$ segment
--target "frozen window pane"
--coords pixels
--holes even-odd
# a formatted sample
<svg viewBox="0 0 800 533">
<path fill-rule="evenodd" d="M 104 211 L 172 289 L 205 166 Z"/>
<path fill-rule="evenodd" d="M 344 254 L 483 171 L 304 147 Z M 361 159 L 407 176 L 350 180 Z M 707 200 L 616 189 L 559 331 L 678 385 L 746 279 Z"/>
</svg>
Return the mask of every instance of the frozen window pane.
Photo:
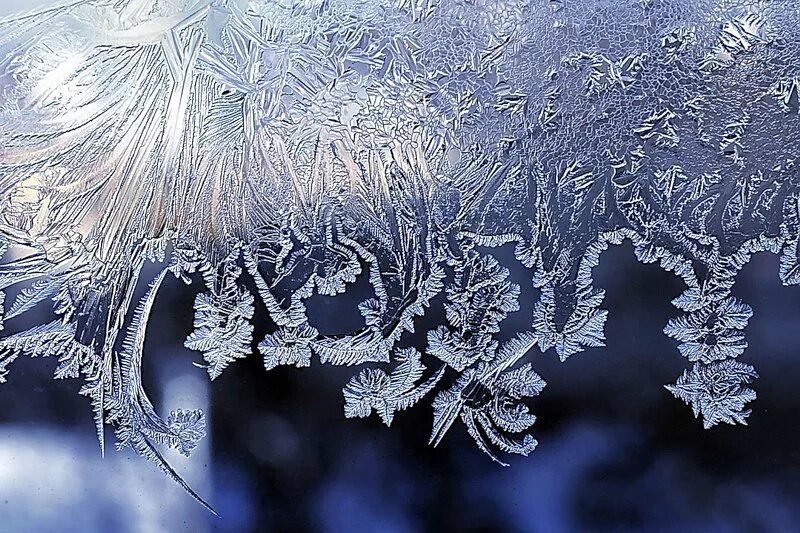
<svg viewBox="0 0 800 533">
<path fill-rule="evenodd" d="M 439 444 L 454 423 L 461 422 L 482 450 L 499 462 L 502 453 L 528 454 L 536 447 L 528 401 L 545 388 L 530 351 L 553 351 L 562 360 L 605 342 L 604 291 L 593 284 L 592 271 L 608 246 L 632 241 L 638 260 L 670 270 L 687 285 L 664 332 L 678 341 L 688 369 L 667 390 L 689 405 L 704 425 L 747 423 L 756 371 L 738 358 L 746 352 L 745 328 L 753 310 L 732 293 L 737 274 L 757 251 L 781 254 L 779 275 L 785 284 L 800 284 L 800 191 L 795 164 L 800 137 L 800 64 L 797 60 L 800 14 L 793 1 L 518 0 L 464 1 L 330 0 L 81 0 L 50 5 L 0 20 L 0 230 L 4 253 L 0 274 L 7 334 L 0 342 L 0 382 L 20 354 L 57 357 L 56 378 L 84 378 L 102 447 L 104 424 L 115 426 L 119 446 L 134 448 L 201 500 L 169 466 L 158 447 L 168 446 L 188 455 L 206 432 L 204 414 L 187 406 L 159 415 L 142 387 L 141 370 L 147 326 L 165 279 L 176 277 L 201 289 L 194 302 L 194 329 L 186 340 L 213 379 L 257 349 L 266 366 L 360 365 L 342 391 L 345 417 L 377 416 L 388 425 L 402 411 L 422 402 L 433 406 L 432 445 Z M 352 304 L 334 330 L 312 320 L 309 309 L 320 300 Z M 525 332 L 512 329 L 506 319 L 536 294 Z M 51 320 L 21 329 L 15 318 L 51 305 Z M 510 274 L 508 258 L 527 273 L 524 287 Z M 266 324 L 267 334 L 254 334 L 257 319 Z"/>
</svg>

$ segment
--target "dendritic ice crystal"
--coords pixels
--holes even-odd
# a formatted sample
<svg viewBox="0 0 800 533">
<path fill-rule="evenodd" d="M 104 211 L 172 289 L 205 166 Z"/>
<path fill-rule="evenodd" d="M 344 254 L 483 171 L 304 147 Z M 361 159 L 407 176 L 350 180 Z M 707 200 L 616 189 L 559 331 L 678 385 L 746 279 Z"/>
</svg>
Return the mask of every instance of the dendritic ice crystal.
<svg viewBox="0 0 800 533">
<path fill-rule="evenodd" d="M 4 250 L 0 279 L 5 298 L 0 381 L 19 354 L 58 357 L 56 378 L 83 377 L 102 447 L 105 423 L 115 426 L 118 446 L 134 448 L 191 492 L 158 451 L 168 445 L 188 455 L 207 429 L 201 411 L 177 409 L 165 417 L 157 413 L 142 387 L 141 370 L 146 331 L 160 286 L 169 275 L 199 287 L 187 348 L 198 351 L 212 380 L 257 349 L 266 366 L 359 365 L 342 392 L 345 417 L 377 416 L 389 426 L 398 413 L 423 401 L 432 406 L 431 444 L 438 444 L 457 420 L 492 459 L 502 452 L 527 455 L 536 447 L 528 401 L 545 388 L 530 353 L 553 350 L 561 360 L 604 343 L 604 291 L 593 284 L 592 272 L 607 247 L 631 241 L 640 262 L 657 263 L 687 285 L 664 332 L 678 341 L 688 369 L 667 390 L 689 405 L 705 425 L 747 423 L 756 372 L 742 358 L 751 308 L 731 293 L 737 274 L 755 252 L 780 253 L 780 277 L 785 284 L 800 284 L 800 177 L 795 163 L 800 153 L 800 4 L 791 0 L 77 0 L 0 20 L 0 231 Z M 361 325 L 348 333 L 326 333 L 308 317 L 307 305 L 315 299 L 353 294 Z M 519 309 L 521 286 L 514 282 L 501 250 L 511 250 L 535 297 L 527 331 L 509 332 L 502 322 Z M 16 316 L 52 304 L 52 321 L 27 328 L 12 327 Z M 266 336 L 253 336 L 257 308 L 265 310 Z"/>
</svg>

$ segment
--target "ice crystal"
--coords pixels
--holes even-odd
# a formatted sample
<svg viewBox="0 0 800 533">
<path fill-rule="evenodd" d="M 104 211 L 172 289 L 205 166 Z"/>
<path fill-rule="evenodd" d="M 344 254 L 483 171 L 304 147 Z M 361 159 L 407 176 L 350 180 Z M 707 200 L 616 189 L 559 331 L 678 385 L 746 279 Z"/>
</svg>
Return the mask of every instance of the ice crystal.
<svg viewBox="0 0 800 533">
<path fill-rule="evenodd" d="M 747 349 L 744 330 L 753 310 L 731 293 L 737 274 L 755 252 L 780 254 L 780 278 L 786 285 L 800 283 L 800 194 L 796 163 L 800 138 L 799 12 L 793 0 L 680 0 L 436 0 L 77 0 L 0 20 L 0 213 L 2 321 L 12 332 L 0 341 L 0 382 L 20 353 L 58 357 L 57 378 L 84 377 L 81 393 L 91 398 L 102 448 L 106 423 L 115 426 L 119 446 L 131 446 L 188 489 L 156 447 L 171 446 L 187 455 L 206 431 L 203 413 L 178 409 L 163 420 L 142 388 L 141 369 L 146 331 L 157 293 L 168 275 L 203 288 L 194 303 L 194 327 L 184 344 L 200 353 L 211 380 L 257 348 L 266 366 L 363 365 L 343 389 L 346 417 L 377 415 L 388 425 L 399 412 L 427 398 L 433 405 L 432 444 L 438 444 L 458 418 L 483 451 L 527 454 L 535 447 L 528 401 L 545 387 L 528 360 L 530 349 L 553 350 L 562 360 L 605 342 L 604 290 L 594 286 L 591 273 L 606 248 L 630 240 L 640 261 L 657 264 L 684 280 L 687 290 L 672 302 L 681 312 L 664 327 L 693 366 L 667 388 L 710 425 L 745 423 L 756 371 L 737 360 Z M 352 331 L 329 333 L 309 319 L 307 306 L 318 298 L 355 293 L 362 323 Z M 504 322 L 524 293 L 500 258 L 510 246 L 538 295 L 527 332 L 506 332 Z M 50 303 L 57 319 L 22 330 L 13 319 Z M 266 310 L 267 334 L 254 339 L 257 309 Z M 137 305 L 136 287 L 150 284 Z M 364 281 L 371 294 L 352 288 Z"/>
<path fill-rule="evenodd" d="M 720 422 L 746 424 L 746 417 L 750 414 L 750 410 L 744 410 L 744 405 L 755 399 L 756 395 L 752 389 L 744 386 L 757 377 L 752 366 L 730 359 L 707 364 L 696 363 L 691 370 L 686 370 L 674 385 L 669 385 L 665 387 L 678 398 L 691 405 L 695 416 L 702 415 L 704 428 L 708 428 Z"/>
</svg>

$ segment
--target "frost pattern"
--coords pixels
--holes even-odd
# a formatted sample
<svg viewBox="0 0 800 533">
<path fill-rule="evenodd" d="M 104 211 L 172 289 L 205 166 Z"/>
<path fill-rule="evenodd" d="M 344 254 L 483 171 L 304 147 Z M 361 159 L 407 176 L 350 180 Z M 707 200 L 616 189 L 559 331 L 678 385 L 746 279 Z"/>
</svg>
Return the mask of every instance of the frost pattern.
<svg viewBox="0 0 800 533">
<path fill-rule="evenodd" d="M 425 400 L 433 403 L 432 444 L 438 445 L 458 418 L 483 452 L 528 454 L 535 447 L 528 401 L 546 385 L 527 359 L 533 346 L 564 359 L 604 343 L 604 291 L 593 284 L 592 271 L 606 248 L 630 240 L 641 263 L 655 263 L 683 279 L 687 290 L 673 302 L 680 312 L 664 327 L 692 366 L 667 389 L 710 425 L 746 423 L 755 370 L 741 361 L 751 308 L 731 294 L 737 274 L 755 252 L 779 253 L 782 283 L 800 283 L 800 191 L 796 163 L 800 131 L 799 9 L 794 1 L 524 0 L 120 0 L 79 0 L 0 21 L 0 205 L 2 325 L 12 332 L 0 341 L 0 382 L 20 354 L 58 357 L 57 378 L 83 377 L 103 448 L 105 424 L 114 425 L 119 445 L 136 449 L 203 502 L 166 463 L 157 446 L 171 446 L 188 455 L 206 428 L 202 412 L 176 409 L 165 419 L 156 412 L 140 382 L 146 330 L 161 283 L 168 274 L 199 288 L 193 330 L 184 345 L 200 353 L 211 380 L 257 349 L 266 366 L 363 365 L 343 389 L 346 417 L 379 416 L 388 426 L 399 412 Z M 372 294 L 357 297 L 362 324 L 348 333 L 326 334 L 308 318 L 307 303 L 348 293 L 364 281 Z M 508 331 L 502 322 L 519 308 L 521 290 L 499 258 L 511 248 L 538 293 L 527 332 Z M 15 317 L 52 304 L 52 321 L 26 329 L 15 326 Z M 255 339 L 253 321 L 260 307 L 269 315 L 267 336 Z"/>
</svg>

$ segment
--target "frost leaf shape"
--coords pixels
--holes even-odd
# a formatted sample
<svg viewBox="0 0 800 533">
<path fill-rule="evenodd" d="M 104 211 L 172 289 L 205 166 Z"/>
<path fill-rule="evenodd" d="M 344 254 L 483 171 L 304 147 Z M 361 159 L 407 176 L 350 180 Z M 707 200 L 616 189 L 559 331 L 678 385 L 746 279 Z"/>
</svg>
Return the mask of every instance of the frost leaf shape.
<svg viewBox="0 0 800 533">
<path fill-rule="evenodd" d="M 217 378 L 228 365 L 236 359 L 245 357 L 251 353 L 253 326 L 250 322 L 254 313 L 254 298 L 249 292 L 237 286 L 236 281 L 239 275 L 237 269 L 228 264 L 220 278 L 210 292 L 198 294 L 195 301 L 195 311 L 194 330 L 186 339 L 185 346 L 190 349 L 201 351 L 207 364 L 207 370 L 211 379 Z"/>
<path fill-rule="evenodd" d="M 368 417 L 374 409 L 387 426 L 391 425 L 395 412 L 411 407 L 434 388 L 444 373 L 444 366 L 435 372 L 431 377 L 421 384 L 416 384 L 422 378 L 425 367 L 421 362 L 419 352 L 412 348 L 399 350 L 394 359 L 398 363 L 388 375 L 382 370 L 371 368 L 365 369 L 351 379 L 344 389 L 345 406 L 343 410 L 347 418 Z"/>
<path fill-rule="evenodd" d="M 439 444 L 456 419 L 460 417 L 469 433 L 481 449 L 495 461 L 507 466 L 504 462 L 500 461 L 491 450 L 489 443 L 504 452 L 527 455 L 536 447 L 537 442 L 530 433 L 525 433 L 537 419 L 528 410 L 525 400 L 538 395 L 546 385 L 543 379 L 527 364 L 517 369 L 507 370 L 529 351 L 536 341 L 530 333 L 509 341 L 501 348 L 491 362 L 481 362 L 475 367 L 462 372 L 454 385 L 438 394 L 433 402 L 434 420 L 430 442 L 435 446 Z M 507 434 L 523 436 L 513 437 Z"/>
<path fill-rule="evenodd" d="M 306 324 L 302 324 L 297 327 L 284 327 L 272 334 L 267 335 L 258 348 L 263 357 L 265 369 L 270 370 L 280 365 L 293 365 L 297 367 L 310 367 L 312 353 L 311 344 L 319 335 L 316 329 Z"/>
<path fill-rule="evenodd" d="M 670 320 L 664 331 L 667 335 L 680 341 L 679 349 L 682 355 L 692 361 L 701 361 L 705 363 L 737 357 L 745 351 L 747 345 L 742 332 L 752 314 L 751 308 L 735 298 L 729 297 L 718 303 L 710 303 L 680 318 Z M 690 302 L 691 296 L 678 300 L 679 304 L 692 309 L 695 305 Z"/>
<path fill-rule="evenodd" d="M 89 349 L 75 341 L 75 325 L 57 320 L 50 323 L 34 327 L 19 333 L 8 336 L 0 340 L 0 383 L 6 382 L 7 366 L 17 358 L 20 354 L 25 353 L 33 357 L 41 356 L 46 357 L 54 356 L 59 358 L 59 365 L 55 372 L 56 378 L 77 377 L 82 360 L 89 357 Z"/>
<path fill-rule="evenodd" d="M 709 428 L 721 422 L 746 425 L 746 419 L 752 412 L 743 408 L 746 404 L 756 399 L 756 392 L 746 386 L 758 377 L 752 366 L 733 360 L 728 359 L 707 364 L 697 363 L 690 369 L 685 371 L 675 384 L 664 386 L 676 397 L 691 405 L 695 417 L 702 416 L 704 428 Z"/>
<path fill-rule="evenodd" d="M 178 442 L 177 447 L 178 451 L 184 455 L 189 456 L 198 443 L 206 434 L 205 416 L 201 410 L 191 410 L 185 411 L 181 409 L 171 411 L 167 420 L 167 424 L 172 432 L 177 435 Z"/>
<path fill-rule="evenodd" d="M 445 304 L 446 317 L 453 331 L 443 326 L 428 332 L 428 353 L 437 357 L 458 371 L 462 371 L 480 359 L 489 359 L 493 356 L 498 344 L 492 335 L 500 331 L 500 323 L 510 313 L 518 310 L 519 286 L 508 281 L 509 271 L 503 267 L 492 256 L 482 256 L 471 250 L 463 262 L 457 268 L 454 283 L 445 289 L 448 300 Z"/>
<path fill-rule="evenodd" d="M 544 287 L 541 297 L 534 308 L 533 319 L 533 329 L 537 332 L 539 346 L 542 352 L 554 347 L 560 359 L 564 361 L 569 357 L 584 350 L 584 347 L 597 347 L 604 346 L 605 335 L 604 327 L 608 312 L 599 308 L 604 298 L 604 290 L 591 290 L 588 286 L 578 294 L 578 302 L 574 310 L 559 331 L 554 323 L 557 306 L 555 298 L 555 290 L 551 287 Z"/>
</svg>

